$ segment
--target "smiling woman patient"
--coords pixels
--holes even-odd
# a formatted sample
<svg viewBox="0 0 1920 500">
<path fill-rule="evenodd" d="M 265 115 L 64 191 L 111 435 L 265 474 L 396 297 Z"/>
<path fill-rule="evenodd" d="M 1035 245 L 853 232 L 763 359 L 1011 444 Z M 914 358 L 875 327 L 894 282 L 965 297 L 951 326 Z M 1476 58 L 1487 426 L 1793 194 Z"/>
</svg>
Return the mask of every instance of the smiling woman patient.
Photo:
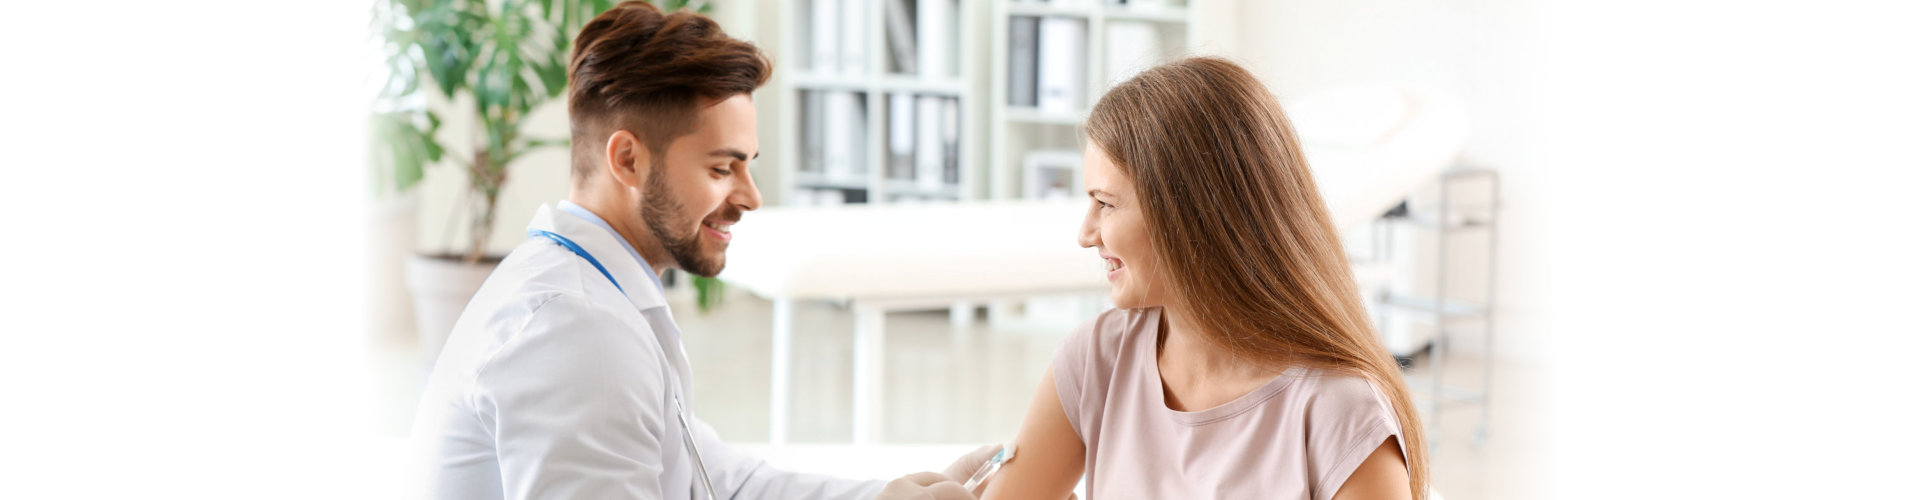
<svg viewBox="0 0 1920 500">
<path fill-rule="evenodd" d="M 1245 69 L 1219 58 L 1189 58 L 1148 70 L 1108 91 L 1088 117 L 1084 175 L 1091 201 L 1078 241 L 1106 259 L 1114 308 L 1080 328 L 1064 343 L 1042 380 L 1016 439 L 1019 455 L 986 487 L 984 498 L 1065 498 L 1084 473 L 1089 497 L 1156 498 L 1420 499 L 1426 497 L 1427 461 L 1422 429 L 1396 365 L 1369 325 L 1341 245 L 1290 124 L 1272 94 Z"/>
</svg>

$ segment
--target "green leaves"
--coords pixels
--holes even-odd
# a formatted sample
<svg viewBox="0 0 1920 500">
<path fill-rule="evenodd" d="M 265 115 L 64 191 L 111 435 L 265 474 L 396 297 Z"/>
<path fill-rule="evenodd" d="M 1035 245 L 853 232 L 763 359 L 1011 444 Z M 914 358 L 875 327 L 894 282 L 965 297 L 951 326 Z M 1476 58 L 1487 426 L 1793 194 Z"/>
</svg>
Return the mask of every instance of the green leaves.
<svg viewBox="0 0 1920 500">
<path fill-rule="evenodd" d="M 506 165 L 528 149 L 566 143 L 564 139 L 534 140 L 520 138 L 521 122 L 539 106 L 564 95 L 572 37 L 585 22 L 614 4 L 614 0 L 421 0 L 389 0 L 375 9 L 376 28 L 383 38 L 388 81 L 382 86 L 374 130 L 378 135 L 382 161 L 391 166 L 391 182 L 396 191 L 409 188 L 420 179 L 425 165 L 441 161 L 447 148 L 438 141 L 439 116 L 419 110 L 426 104 L 419 92 L 429 87 L 450 103 L 463 93 L 473 96 L 472 112 L 483 130 L 474 135 L 480 142 L 454 150 L 474 152 L 467 165 L 475 169 L 475 190 L 497 193 Z"/>
<path fill-rule="evenodd" d="M 696 302 L 698 310 L 703 314 L 709 311 L 719 304 L 724 295 L 724 282 L 717 278 L 697 276 L 691 276 L 691 280 L 696 290 Z"/>
<path fill-rule="evenodd" d="M 406 191 L 423 178 L 425 166 L 440 160 L 444 154 L 444 148 L 433 138 L 442 123 L 436 114 L 426 111 L 392 111 L 375 114 L 373 126 L 376 136 L 384 139 L 375 142 L 376 163 L 384 160 L 391 176 L 392 185 L 396 191 Z"/>
</svg>

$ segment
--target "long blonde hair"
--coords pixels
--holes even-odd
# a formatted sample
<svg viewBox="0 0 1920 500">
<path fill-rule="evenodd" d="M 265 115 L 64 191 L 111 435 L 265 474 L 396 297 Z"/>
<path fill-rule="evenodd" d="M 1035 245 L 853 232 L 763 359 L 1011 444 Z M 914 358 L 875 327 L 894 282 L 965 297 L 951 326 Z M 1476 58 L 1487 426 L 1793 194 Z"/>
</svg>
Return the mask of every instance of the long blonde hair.
<svg viewBox="0 0 1920 500">
<path fill-rule="evenodd" d="M 1136 186 L 1154 251 L 1168 273 L 1173 305 L 1191 314 L 1201 337 L 1239 357 L 1271 367 L 1308 366 L 1364 377 L 1378 385 L 1390 400 L 1400 424 L 1413 498 L 1424 499 L 1429 478 L 1424 430 L 1398 366 L 1372 330 L 1340 241 L 1291 125 L 1272 93 L 1244 68 L 1224 59 L 1198 56 L 1154 67 L 1114 87 L 1093 107 L 1085 133 Z"/>
</svg>

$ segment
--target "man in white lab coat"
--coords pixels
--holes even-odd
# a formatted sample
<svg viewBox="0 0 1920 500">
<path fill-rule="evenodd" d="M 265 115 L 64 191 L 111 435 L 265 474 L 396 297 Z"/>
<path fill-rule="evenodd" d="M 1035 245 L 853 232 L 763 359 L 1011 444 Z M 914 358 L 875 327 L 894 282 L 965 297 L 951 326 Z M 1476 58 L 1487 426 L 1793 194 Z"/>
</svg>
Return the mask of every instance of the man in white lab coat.
<svg viewBox="0 0 1920 500">
<path fill-rule="evenodd" d="M 669 267 L 708 277 L 723 269 L 732 224 L 762 203 L 747 167 L 759 150 L 751 93 L 769 78 L 771 64 L 753 45 L 726 36 L 710 19 L 691 13 L 664 14 L 643 2 L 628 2 L 592 20 L 578 36 L 569 71 L 569 109 L 572 132 L 572 188 L 568 200 L 540 208 L 528 226 L 529 240 L 512 251 L 469 303 L 437 361 L 418 412 L 414 434 L 427 462 L 430 498 L 470 500 L 501 499 L 860 498 L 974 498 L 954 481 L 995 451 L 988 447 L 957 460 L 945 474 L 921 473 L 889 482 L 849 480 L 774 470 L 757 459 L 731 452 L 710 427 L 690 413 L 695 395 L 680 333 L 663 298 L 658 272 Z"/>
</svg>

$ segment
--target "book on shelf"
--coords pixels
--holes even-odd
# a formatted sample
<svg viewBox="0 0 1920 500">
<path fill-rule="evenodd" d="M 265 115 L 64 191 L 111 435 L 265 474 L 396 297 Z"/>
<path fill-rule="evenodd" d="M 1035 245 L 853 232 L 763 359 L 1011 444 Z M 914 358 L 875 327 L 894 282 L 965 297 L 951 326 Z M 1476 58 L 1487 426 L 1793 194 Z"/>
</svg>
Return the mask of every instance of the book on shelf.
<svg viewBox="0 0 1920 500">
<path fill-rule="evenodd" d="M 935 79 L 953 78 L 957 76 L 958 52 L 958 5 L 956 0 L 918 0 L 916 12 L 916 23 L 918 58 L 916 65 L 922 78 Z"/>
<path fill-rule="evenodd" d="M 868 146 L 870 140 L 868 132 L 870 126 L 868 108 L 869 104 L 865 93 L 850 93 L 851 105 L 848 111 L 852 116 L 851 121 L 852 127 L 846 132 L 850 143 L 851 156 L 850 171 L 854 177 L 863 178 L 867 176 L 872 161 Z"/>
<path fill-rule="evenodd" d="M 1168 6 L 1166 0 L 1104 0 L 1104 3 L 1109 6 L 1120 7 L 1125 7 L 1143 9 L 1156 9 L 1163 8 Z"/>
<path fill-rule="evenodd" d="M 888 155 L 886 177 L 890 179 L 910 180 L 914 179 L 915 169 L 915 111 L 916 103 L 914 95 L 905 93 L 889 94 L 887 147 Z"/>
<path fill-rule="evenodd" d="M 1028 16 L 1014 16 L 1009 21 L 1010 28 L 1009 39 L 1009 105 L 1020 107 L 1037 107 L 1038 33 L 1040 18 Z"/>
<path fill-rule="evenodd" d="M 824 150 L 825 172 L 828 177 L 835 180 L 855 177 L 865 172 L 865 127 L 866 117 L 863 95 L 848 91 L 824 91 Z"/>
<path fill-rule="evenodd" d="M 823 74 L 837 73 L 841 62 L 840 33 L 842 29 L 840 25 L 842 0 L 809 0 L 807 24 L 809 31 L 809 40 L 810 56 L 806 66 L 812 71 Z"/>
<path fill-rule="evenodd" d="M 941 122 L 942 104 L 943 97 L 929 95 L 916 96 L 916 131 L 915 158 L 916 172 L 914 177 L 922 189 L 939 189 L 945 162 Z"/>
<path fill-rule="evenodd" d="M 1051 112 L 1076 112 L 1084 105 L 1086 80 L 1086 25 L 1083 19 L 1060 17 L 1044 17 L 1039 22 L 1038 37 L 1037 108 Z"/>
<path fill-rule="evenodd" d="M 845 191 L 838 189 L 809 189 L 811 196 L 811 200 L 814 205 L 827 206 L 845 205 Z"/>
<path fill-rule="evenodd" d="M 957 186 L 960 182 L 960 154 L 961 114 L 959 98 L 944 97 L 941 104 L 941 148 L 943 155 L 943 167 L 941 181 L 948 186 Z"/>
<path fill-rule="evenodd" d="M 807 187 L 796 187 L 783 203 L 790 206 L 833 206 L 864 203 L 868 200 L 866 188 Z"/>
<path fill-rule="evenodd" d="M 905 74 L 917 74 L 917 50 L 914 27 L 915 5 L 913 0 L 887 0 L 886 4 L 885 31 L 894 72 Z"/>
<path fill-rule="evenodd" d="M 869 27 L 880 14 L 872 11 L 866 0 L 804 0 L 802 22 L 805 26 L 804 40 L 807 45 L 803 66 L 808 72 L 825 75 L 857 75 L 866 73 L 873 42 Z"/>
<path fill-rule="evenodd" d="M 802 172 L 821 173 L 825 172 L 825 156 L 826 130 L 824 92 L 803 90 L 799 94 L 801 139 L 800 144 L 801 152 L 798 170 Z"/>
<path fill-rule="evenodd" d="M 842 16 L 840 34 L 840 56 L 839 71 L 844 74 L 862 74 L 866 72 L 870 41 L 868 1 L 864 0 L 815 0 L 819 1 L 841 1 L 840 12 Z"/>
</svg>

